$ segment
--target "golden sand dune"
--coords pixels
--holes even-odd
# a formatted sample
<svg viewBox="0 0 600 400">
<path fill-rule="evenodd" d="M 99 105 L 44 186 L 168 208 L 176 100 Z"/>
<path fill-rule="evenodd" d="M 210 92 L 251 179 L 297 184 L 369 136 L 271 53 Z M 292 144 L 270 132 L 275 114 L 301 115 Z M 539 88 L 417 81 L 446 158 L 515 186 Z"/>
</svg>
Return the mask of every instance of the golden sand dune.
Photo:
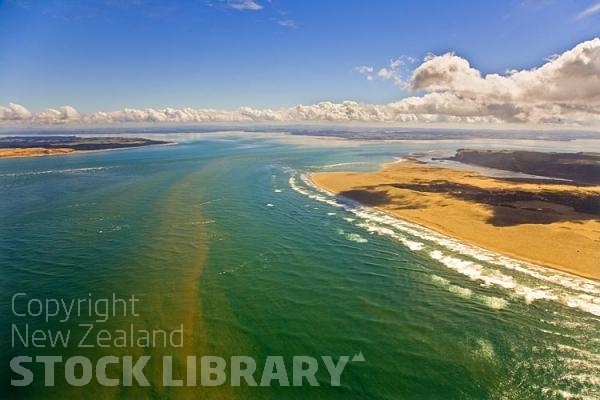
<svg viewBox="0 0 600 400">
<path fill-rule="evenodd" d="M 482 176 L 478 173 L 438 167 L 412 160 L 386 165 L 379 172 L 367 173 L 335 172 L 311 174 L 311 179 L 319 186 L 330 192 L 341 195 L 472 244 L 517 258 L 591 278 L 600 279 L 600 186 L 582 186 L 566 183 L 543 183 L 539 181 L 519 182 Z"/>
</svg>

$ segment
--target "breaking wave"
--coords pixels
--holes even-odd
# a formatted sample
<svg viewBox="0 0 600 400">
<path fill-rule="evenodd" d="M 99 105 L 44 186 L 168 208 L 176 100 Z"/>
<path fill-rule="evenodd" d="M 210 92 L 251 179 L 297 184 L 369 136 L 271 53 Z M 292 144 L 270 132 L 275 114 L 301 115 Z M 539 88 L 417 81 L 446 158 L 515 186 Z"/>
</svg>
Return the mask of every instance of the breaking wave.
<svg viewBox="0 0 600 400">
<path fill-rule="evenodd" d="M 499 288 L 508 292 L 511 297 L 520 298 L 527 304 L 543 300 L 552 302 L 582 311 L 600 317 L 600 283 L 566 273 L 549 269 L 529 263 L 516 260 L 457 240 L 360 204 L 352 200 L 334 195 L 316 186 L 307 175 L 288 169 L 290 187 L 297 192 L 312 199 L 346 211 L 346 215 L 339 215 L 346 221 L 364 229 L 371 234 L 389 237 L 400 242 L 411 251 L 423 254 L 441 265 L 485 286 Z M 491 298 L 479 298 L 483 304 L 495 309 L 505 308 L 508 303 L 507 299 Z M 468 297 L 468 292 L 459 287 L 449 286 L 449 290 L 462 297 Z"/>
<path fill-rule="evenodd" d="M 88 167 L 84 168 L 80 168 L 60 169 L 51 170 L 33 171 L 28 171 L 13 173 L 4 173 L 0 174 L 0 177 L 15 177 L 33 175 L 59 174 L 82 173 L 86 172 L 99 171 L 106 170 L 115 167 Z"/>
</svg>

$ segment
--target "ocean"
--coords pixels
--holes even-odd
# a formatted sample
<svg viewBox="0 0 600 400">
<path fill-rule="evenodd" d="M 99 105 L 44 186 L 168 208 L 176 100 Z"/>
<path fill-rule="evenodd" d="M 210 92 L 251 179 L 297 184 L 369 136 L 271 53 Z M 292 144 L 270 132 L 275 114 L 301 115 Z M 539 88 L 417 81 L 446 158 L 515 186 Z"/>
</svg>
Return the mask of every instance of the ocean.
<svg viewBox="0 0 600 400">
<path fill-rule="evenodd" d="M 348 140 L 263 132 L 206 132 L 152 135 L 177 140 L 178 144 L 54 157 L 0 160 L 0 270 L 2 299 L 0 306 L 3 398 L 197 398 L 494 399 L 600 399 L 600 283 L 521 262 L 468 245 L 354 203 L 331 196 L 312 185 L 308 174 L 315 171 L 372 170 L 411 153 L 448 154 L 461 147 L 593 150 L 598 142 L 514 139 L 384 140 Z M 173 375 L 185 378 L 186 356 L 251 357 L 257 361 L 256 382 L 260 382 L 267 356 L 281 356 L 290 372 L 296 355 L 318 358 L 317 385 L 281 386 L 275 380 L 271 386 L 232 386 L 229 381 L 214 387 L 163 387 L 163 355 L 173 356 Z M 82 355 L 95 361 L 106 356 L 143 356 L 153 357 L 144 370 L 151 386 L 103 386 L 94 379 L 85 387 L 66 383 L 64 360 Z M 110 314 L 104 322 L 86 308 L 62 323 L 58 317 L 46 319 L 26 309 L 30 299 L 95 300 L 114 296 L 125 299 L 136 296 L 136 315 Z M 93 332 L 136 329 L 173 331 L 183 326 L 184 347 L 77 347 L 91 323 Z M 13 387 L 8 380 L 21 378 L 10 368 L 10 360 L 18 356 L 61 356 L 64 362 L 56 364 L 54 386 L 46 386 L 42 363 L 28 363 L 34 377 L 30 386 Z M 26 324 L 29 331 L 71 331 L 71 345 L 24 346 L 14 327 L 23 335 Z M 322 358 L 360 355 L 365 361 L 348 361 L 338 386 L 333 386 Z M 115 378 L 122 376 L 121 364 L 110 364 L 106 375 Z"/>
</svg>

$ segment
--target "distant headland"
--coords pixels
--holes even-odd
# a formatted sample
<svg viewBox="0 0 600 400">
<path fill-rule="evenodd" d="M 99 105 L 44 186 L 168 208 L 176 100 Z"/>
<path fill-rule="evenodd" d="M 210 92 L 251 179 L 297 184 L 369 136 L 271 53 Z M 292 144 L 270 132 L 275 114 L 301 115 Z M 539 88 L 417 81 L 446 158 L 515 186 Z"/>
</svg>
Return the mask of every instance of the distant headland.
<svg viewBox="0 0 600 400">
<path fill-rule="evenodd" d="M 600 184 L 600 154 L 588 152 L 566 153 L 502 150 L 485 150 L 459 149 L 453 157 L 447 159 L 473 165 L 554 178 L 565 179 L 581 184 Z"/>
<path fill-rule="evenodd" d="M 9 136 L 0 138 L 0 158 L 28 157 L 54 155 L 60 155 L 91 151 L 119 149 L 162 144 L 169 144 L 170 142 L 165 141 L 131 137 L 114 137 L 110 136 L 90 137 L 68 136 Z"/>
</svg>

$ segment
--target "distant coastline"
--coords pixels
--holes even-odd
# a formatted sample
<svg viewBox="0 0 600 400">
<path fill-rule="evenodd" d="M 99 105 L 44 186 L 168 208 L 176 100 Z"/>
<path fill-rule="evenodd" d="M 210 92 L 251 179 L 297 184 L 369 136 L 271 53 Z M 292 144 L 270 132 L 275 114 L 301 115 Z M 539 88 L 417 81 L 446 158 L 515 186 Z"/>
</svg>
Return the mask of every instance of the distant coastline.
<svg viewBox="0 0 600 400">
<path fill-rule="evenodd" d="M 600 281 L 600 270 L 596 260 L 600 259 L 600 186 L 584 182 L 528 179 L 495 178 L 484 176 L 477 172 L 435 166 L 413 159 L 408 159 L 403 162 L 384 165 L 380 171 L 367 173 L 339 172 L 322 172 L 310 174 L 312 181 L 318 186 L 336 195 L 343 196 L 474 245 L 516 258 Z M 548 158 L 543 153 L 528 152 L 535 161 L 537 172 L 545 173 L 537 161 Z M 486 153 L 482 151 L 477 154 L 478 159 L 484 159 Z M 548 161 L 548 172 L 557 167 Z M 583 155 L 588 166 L 591 162 L 588 155 Z M 578 163 L 576 155 L 570 154 L 571 159 Z M 508 150 L 502 153 L 507 157 L 511 156 Z M 562 157 L 551 157 L 558 161 Z"/>
<path fill-rule="evenodd" d="M 10 136 L 0 138 L 0 158 L 16 158 L 31 157 L 63 155 L 95 151 L 123 149 L 155 145 L 160 145 L 171 144 L 171 142 L 141 138 L 119 137 L 90 137 L 68 136 Z"/>
<path fill-rule="evenodd" d="M 600 185 L 600 154 L 591 152 L 567 153 L 540 152 L 517 150 L 483 150 L 459 149 L 454 156 L 446 159 L 466 164 L 534 175 L 563 180 L 569 180 L 581 184 Z"/>
</svg>

